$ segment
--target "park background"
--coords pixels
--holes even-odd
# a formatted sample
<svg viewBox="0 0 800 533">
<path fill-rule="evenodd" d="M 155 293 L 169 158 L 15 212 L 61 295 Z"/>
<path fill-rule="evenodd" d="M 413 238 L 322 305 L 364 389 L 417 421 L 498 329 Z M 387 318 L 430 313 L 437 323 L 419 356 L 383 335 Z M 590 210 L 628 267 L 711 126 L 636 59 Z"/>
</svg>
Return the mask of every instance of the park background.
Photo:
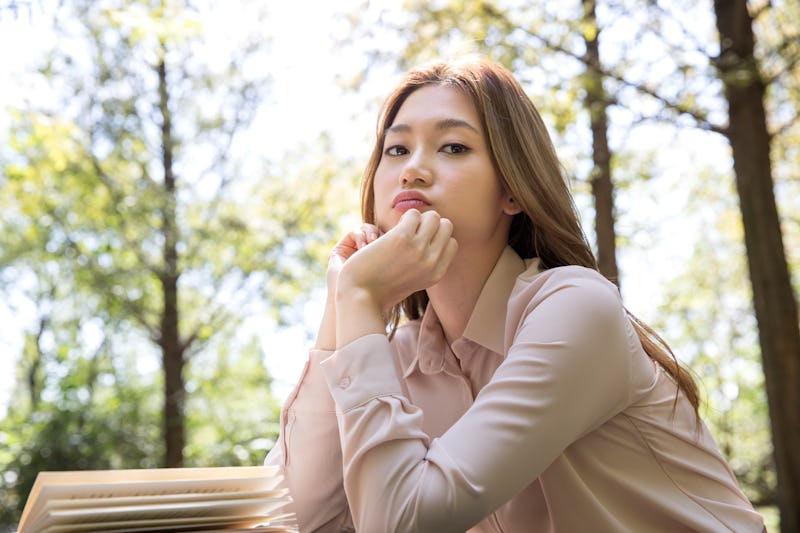
<svg viewBox="0 0 800 533">
<path fill-rule="evenodd" d="M 358 183 L 372 140 L 377 107 L 406 67 L 435 57 L 477 52 L 499 60 L 513 70 L 549 125 L 603 272 L 618 283 L 628 308 L 658 330 L 701 383 L 702 413 L 750 499 L 767 515 L 770 531 L 800 530 L 800 339 L 797 304 L 800 251 L 800 2 L 782 1 L 591 0 L 573 1 L 366 1 L 0 0 L 0 520 L 0 529 L 12 531 L 36 474 L 43 470 L 259 464 L 275 440 L 279 407 L 300 371 L 319 317 L 325 259 L 335 237 L 359 222 Z"/>
</svg>

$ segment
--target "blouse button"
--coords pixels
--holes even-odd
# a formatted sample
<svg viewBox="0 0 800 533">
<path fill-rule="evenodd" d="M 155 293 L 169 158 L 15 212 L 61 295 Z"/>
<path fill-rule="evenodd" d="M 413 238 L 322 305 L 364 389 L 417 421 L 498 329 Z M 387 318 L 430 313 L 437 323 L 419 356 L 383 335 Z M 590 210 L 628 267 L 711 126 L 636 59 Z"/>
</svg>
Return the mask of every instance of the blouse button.
<svg viewBox="0 0 800 533">
<path fill-rule="evenodd" d="M 342 378 L 338 384 L 339 388 L 344 389 L 348 388 L 351 382 L 350 377 L 348 376 L 343 378 Z"/>
</svg>

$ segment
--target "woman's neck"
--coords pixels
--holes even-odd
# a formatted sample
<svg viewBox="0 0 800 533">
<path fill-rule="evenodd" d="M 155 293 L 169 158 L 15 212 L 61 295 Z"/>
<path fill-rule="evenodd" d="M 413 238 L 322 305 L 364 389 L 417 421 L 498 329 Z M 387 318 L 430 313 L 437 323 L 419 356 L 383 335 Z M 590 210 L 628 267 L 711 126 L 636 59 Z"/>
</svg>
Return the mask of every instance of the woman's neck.
<svg viewBox="0 0 800 533">
<path fill-rule="evenodd" d="M 471 316 L 484 285 L 502 252 L 503 248 L 493 251 L 485 249 L 471 253 L 467 251 L 459 251 L 450 266 L 446 275 L 435 285 L 427 289 L 429 300 L 442 326 L 446 340 L 449 345 L 462 336 Z"/>
</svg>

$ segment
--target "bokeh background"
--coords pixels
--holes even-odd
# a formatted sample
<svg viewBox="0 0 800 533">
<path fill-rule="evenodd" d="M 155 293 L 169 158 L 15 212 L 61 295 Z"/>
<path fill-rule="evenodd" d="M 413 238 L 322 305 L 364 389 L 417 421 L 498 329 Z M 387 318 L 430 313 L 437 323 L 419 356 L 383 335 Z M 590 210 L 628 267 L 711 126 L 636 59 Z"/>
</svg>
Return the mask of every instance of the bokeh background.
<svg viewBox="0 0 800 533">
<path fill-rule="evenodd" d="M 326 255 L 338 234 L 359 222 L 358 182 L 372 142 L 377 109 L 406 67 L 432 58 L 477 52 L 502 62 L 516 74 L 550 128 L 603 273 L 618 283 L 627 307 L 660 332 L 701 383 L 702 413 L 750 499 L 765 513 L 770 531 L 800 531 L 800 339 L 797 304 L 800 251 L 800 4 L 795 0 L 612 0 L 380 1 L 0 0 L 0 531 L 13 531 L 38 471 L 260 464 L 277 437 L 279 408 L 299 372 L 321 313 Z"/>
</svg>

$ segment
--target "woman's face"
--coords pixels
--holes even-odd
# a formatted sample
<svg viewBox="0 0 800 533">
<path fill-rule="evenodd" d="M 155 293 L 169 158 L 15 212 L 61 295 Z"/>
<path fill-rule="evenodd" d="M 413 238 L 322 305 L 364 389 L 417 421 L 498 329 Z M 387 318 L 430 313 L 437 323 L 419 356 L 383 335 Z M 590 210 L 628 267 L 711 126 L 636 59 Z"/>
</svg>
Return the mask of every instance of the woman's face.
<svg viewBox="0 0 800 533">
<path fill-rule="evenodd" d="M 394 227 L 404 212 L 412 208 L 422 211 L 433 210 L 454 223 L 454 234 L 460 249 L 471 244 L 505 246 L 511 218 L 519 209 L 504 190 L 492 164 L 489 149 L 478 113 L 469 98 L 458 89 L 431 84 L 416 90 L 402 104 L 393 123 L 386 131 L 382 155 L 374 177 L 373 190 L 377 225 L 384 231 Z"/>
</svg>

